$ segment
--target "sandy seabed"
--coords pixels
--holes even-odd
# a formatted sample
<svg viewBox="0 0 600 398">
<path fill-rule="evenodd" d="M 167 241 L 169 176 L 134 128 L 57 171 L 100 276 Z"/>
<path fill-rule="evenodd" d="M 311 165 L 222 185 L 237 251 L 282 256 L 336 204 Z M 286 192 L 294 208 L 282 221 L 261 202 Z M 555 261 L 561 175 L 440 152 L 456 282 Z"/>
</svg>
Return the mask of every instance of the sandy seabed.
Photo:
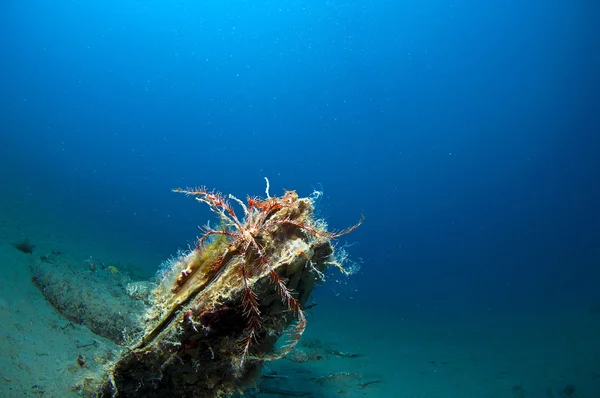
<svg viewBox="0 0 600 398">
<path fill-rule="evenodd" d="M 383 308 L 360 317 L 345 311 L 343 305 L 319 304 L 309 312 L 309 325 L 298 350 L 289 358 L 266 364 L 261 393 L 248 393 L 247 396 L 368 397 L 447 398 L 600 398 L 600 313 L 586 309 L 558 314 L 486 314 L 461 317 L 439 314 L 415 316 L 402 316 Z M 82 233 L 82 226 L 65 224 L 49 217 L 42 221 L 13 203 L 0 207 L 0 301 L 0 397 L 59 397 L 80 396 L 74 386 L 119 349 L 113 343 L 90 332 L 86 327 L 66 319 L 50 305 L 32 282 L 30 267 L 32 256 L 42 256 L 58 250 L 77 261 L 91 259 L 126 262 L 155 262 L 158 268 L 160 259 L 136 259 L 136 248 L 124 247 L 100 236 Z M 27 237 L 37 246 L 32 254 L 22 253 L 11 244 Z"/>
</svg>

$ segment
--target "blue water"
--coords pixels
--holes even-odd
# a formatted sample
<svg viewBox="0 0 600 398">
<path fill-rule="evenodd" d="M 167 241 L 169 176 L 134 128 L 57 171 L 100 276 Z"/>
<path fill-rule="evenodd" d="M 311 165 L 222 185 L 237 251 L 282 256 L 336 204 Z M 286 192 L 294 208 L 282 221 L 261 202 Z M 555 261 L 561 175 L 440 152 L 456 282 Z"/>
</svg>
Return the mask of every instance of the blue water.
<svg viewBox="0 0 600 398">
<path fill-rule="evenodd" d="M 171 192 L 171 188 L 203 185 L 228 194 L 264 196 L 264 177 L 269 177 L 272 195 L 294 188 L 303 197 L 320 188 L 325 192 L 319 210 L 332 228 L 344 229 L 365 214 L 366 222 L 345 239 L 362 270 L 345 285 L 320 292 L 325 303 L 339 293 L 351 297 L 358 312 L 375 307 L 392 315 L 439 312 L 463 315 L 485 313 L 584 311 L 600 303 L 600 183 L 600 35 L 598 6 L 588 1 L 235 1 L 5 1 L 0 7 L 0 51 L 2 55 L 0 141 L 3 194 L 17 197 L 148 250 L 155 259 L 166 258 L 192 241 L 211 213 L 190 199 Z M 149 276 L 156 271 L 158 263 L 144 264 Z"/>
</svg>

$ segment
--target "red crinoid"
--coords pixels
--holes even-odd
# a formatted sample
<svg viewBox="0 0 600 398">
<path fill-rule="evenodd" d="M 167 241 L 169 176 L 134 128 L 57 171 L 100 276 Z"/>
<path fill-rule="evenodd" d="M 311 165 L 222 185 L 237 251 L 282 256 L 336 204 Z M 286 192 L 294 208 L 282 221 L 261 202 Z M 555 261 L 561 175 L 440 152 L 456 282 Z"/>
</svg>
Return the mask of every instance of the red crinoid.
<svg viewBox="0 0 600 398">
<path fill-rule="evenodd" d="M 306 319 L 299 302 L 288 288 L 283 278 L 277 273 L 260 242 L 261 235 L 275 226 L 286 224 L 293 225 L 309 234 L 334 239 L 355 230 L 363 221 L 364 217 L 356 224 L 342 231 L 332 232 L 298 221 L 289 217 L 283 219 L 272 216 L 279 211 L 292 205 L 298 197 L 295 191 L 286 191 L 282 197 L 269 197 L 267 179 L 267 200 L 249 196 L 245 203 L 230 194 L 227 198 L 218 192 L 208 191 L 205 187 L 178 189 L 173 191 L 194 196 L 198 201 L 208 204 L 221 220 L 221 226 L 218 230 L 206 226 L 203 230 L 204 234 L 198 240 L 198 250 L 202 247 L 207 239 L 213 235 L 226 236 L 230 241 L 214 266 L 214 271 L 218 274 L 225 266 L 239 266 L 243 288 L 242 307 L 247 324 L 240 342 L 241 365 L 250 354 L 250 346 L 255 342 L 262 327 L 261 314 L 259 307 L 259 299 L 249 279 L 251 263 L 256 264 L 267 271 L 274 286 L 289 310 L 295 314 L 296 324 L 288 333 L 287 343 L 270 358 L 261 357 L 258 359 L 271 359 L 284 356 L 292 350 L 300 338 L 306 326 Z M 229 200 L 236 202 L 243 210 L 243 219 L 237 216 Z M 233 256 L 238 257 L 240 261 L 229 261 Z M 182 273 L 181 278 L 186 279 L 189 275 Z"/>
</svg>

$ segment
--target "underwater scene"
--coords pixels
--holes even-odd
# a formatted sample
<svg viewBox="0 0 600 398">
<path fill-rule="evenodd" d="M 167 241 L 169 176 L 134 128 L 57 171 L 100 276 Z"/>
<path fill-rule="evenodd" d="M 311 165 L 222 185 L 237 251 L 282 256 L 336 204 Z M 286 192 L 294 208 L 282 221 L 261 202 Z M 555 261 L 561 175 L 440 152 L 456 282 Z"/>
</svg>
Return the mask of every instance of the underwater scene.
<svg viewBox="0 0 600 398">
<path fill-rule="evenodd" d="M 2 70 L 0 80 L 0 397 L 409 398 L 600 398 L 600 38 L 600 6 L 590 1 L 330 1 L 80 0 L 58 1 L 6 0 L 0 5 Z"/>
</svg>

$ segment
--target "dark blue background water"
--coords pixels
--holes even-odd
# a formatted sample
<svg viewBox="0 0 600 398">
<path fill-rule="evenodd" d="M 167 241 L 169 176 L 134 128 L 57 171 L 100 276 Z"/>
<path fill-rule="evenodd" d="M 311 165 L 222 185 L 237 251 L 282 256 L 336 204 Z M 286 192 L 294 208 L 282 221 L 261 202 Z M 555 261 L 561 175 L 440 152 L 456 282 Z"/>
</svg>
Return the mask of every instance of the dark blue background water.
<svg viewBox="0 0 600 398">
<path fill-rule="evenodd" d="M 377 302 L 405 311 L 432 311 L 550 309 L 567 306 L 586 308 L 600 301 L 596 291 L 600 275 L 600 177 L 599 144 L 600 34 L 597 24 L 597 7 L 586 1 L 216 1 L 80 1 L 46 2 L 22 0 L 1 2 L 1 166 L 5 171 L 2 192 L 37 197 L 49 209 L 81 220 L 91 228 L 138 241 L 164 259 L 192 240 L 211 213 L 190 199 L 170 192 L 175 186 L 204 185 L 239 196 L 264 194 L 264 177 L 270 178 L 272 194 L 295 188 L 302 196 L 322 187 L 326 195 L 320 210 L 332 227 L 345 228 L 365 213 L 366 223 L 349 237 L 353 259 L 362 262 L 362 270 L 341 293 L 367 306 Z"/>
</svg>

